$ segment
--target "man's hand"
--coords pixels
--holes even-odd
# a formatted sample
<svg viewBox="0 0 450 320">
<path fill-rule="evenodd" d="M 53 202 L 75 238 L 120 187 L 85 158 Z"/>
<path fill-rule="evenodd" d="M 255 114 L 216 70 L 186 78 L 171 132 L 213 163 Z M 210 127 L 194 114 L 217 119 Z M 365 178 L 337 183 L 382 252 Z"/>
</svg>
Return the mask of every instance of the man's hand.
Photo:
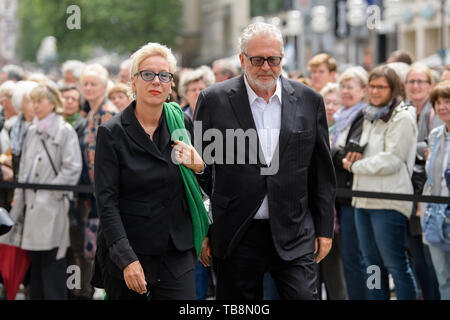
<svg viewBox="0 0 450 320">
<path fill-rule="evenodd" d="M 144 294 L 147 292 L 145 276 L 141 265 L 139 261 L 134 261 L 128 265 L 124 268 L 123 273 L 126 284 L 128 288 L 140 294 Z"/>
<path fill-rule="evenodd" d="M 207 267 L 211 265 L 211 253 L 209 239 L 208 237 L 205 237 L 204 241 L 203 241 L 200 255 L 199 259 L 205 267 Z"/>
<path fill-rule="evenodd" d="M 316 260 L 316 263 L 318 263 L 326 257 L 326 256 L 329 252 L 332 246 L 332 238 L 318 237 L 315 240 L 315 249 L 314 253 L 318 253 Z"/>
</svg>

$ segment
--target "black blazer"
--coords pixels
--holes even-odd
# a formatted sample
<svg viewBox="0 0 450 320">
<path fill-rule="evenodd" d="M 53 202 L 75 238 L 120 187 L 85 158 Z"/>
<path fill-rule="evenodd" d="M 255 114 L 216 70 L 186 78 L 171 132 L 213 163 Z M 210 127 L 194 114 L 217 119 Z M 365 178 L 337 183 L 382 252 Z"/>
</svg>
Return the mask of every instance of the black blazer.
<svg viewBox="0 0 450 320">
<path fill-rule="evenodd" d="M 289 261 L 314 251 L 314 237 L 333 237 L 333 209 L 335 197 L 335 174 L 329 148 L 329 140 L 323 100 L 320 95 L 301 83 L 282 78 L 282 101 L 281 128 L 277 150 L 279 154 L 279 169 L 274 175 L 261 175 L 261 170 L 267 167 L 262 160 L 253 165 L 249 157 L 255 153 L 255 148 L 246 143 L 245 150 L 245 164 L 222 164 L 215 158 L 213 162 L 204 157 L 213 176 L 203 175 L 201 183 L 204 189 L 211 197 L 213 223 L 210 228 L 210 235 L 213 254 L 221 258 L 227 257 L 239 243 L 251 220 L 267 194 L 269 202 L 269 212 L 273 241 L 278 254 L 285 260 Z M 212 128 L 220 130 L 225 138 L 225 129 L 256 129 L 249 103 L 243 75 L 209 87 L 200 93 L 195 112 L 195 121 L 202 121 L 202 132 Z M 237 143 L 231 155 L 224 146 L 224 158 L 231 157 L 237 158 Z M 204 141 L 202 146 L 204 151 L 210 142 Z"/>
<path fill-rule="evenodd" d="M 98 245 L 97 256 L 100 265 L 104 265 L 113 274 L 121 276 L 122 272 L 117 266 L 111 266 L 108 250 L 115 242 L 123 238 L 127 238 L 133 250 L 138 256 L 145 255 L 162 255 L 168 250 L 169 238 L 178 251 L 185 251 L 193 248 L 192 223 L 186 199 L 184 186 L 179 167 L 170 161 L 171 145 L 171 139 L 167 126 L 161 127 L 160 140 L 163 147 L 160 151 L 147 135 L 134 114 L 135 101 L 121 113 L 115 116 L 98 128 L 95 158 L 95 193 L 97 201 L 100 220 L 100 226 L 97 241 Z M 188 131 L 192 132 L 192 121 L 185 116 L 185 124 Z"/>
<path fill-rule="evenodd" d="M 342 161 L 345 157 L 346 153 L 344 149 L 332 149 L 332 155 L 333 161 L 335 168 L 337 184 L 337 188 L 343 188 L 351 190 L 353 181 L 353 174 L 343 168 Z M 346 144 L 351 140 L 359 141 L 362 133 L 362 129 L 364 117 L 361 110 L 352 123 L 347 136 Z M 336 197 L 336 204 L 339 205 L 351 206 L 352 197 Z"/>
</svg>

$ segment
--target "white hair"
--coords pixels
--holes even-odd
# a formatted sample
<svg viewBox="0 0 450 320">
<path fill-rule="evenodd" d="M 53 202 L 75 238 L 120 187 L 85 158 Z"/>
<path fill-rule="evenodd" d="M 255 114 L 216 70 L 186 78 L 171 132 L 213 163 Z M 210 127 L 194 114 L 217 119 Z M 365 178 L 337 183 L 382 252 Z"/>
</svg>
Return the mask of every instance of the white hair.
<svg viewBox="0 0 450 320">
<path fill-rule="evenodd" d="M 324 97 L 330 93 L 334 92 L 337 94 L 339 94 L 339 86 L 337 83 L 329 82 L 321 89 L 320 94 Z"/>
<path fill-rule="evenodd" d="M 31 81 L 18 81 L 12 95 L 12 103 L 14 108 L 15 108 L 19 113 L 22 106 L 24 97 L 30 99 L 30 93 L 34 88 L 38 86 L 38 83 Z"/>
<path fill-rule="evenodd" d="M 69 60 L 62 64 L 62 72 L 63 76 L 66 72 L 70 71 L 79 81 L 85 65 L 86 64 L 82 62 L 77 60 Z"/>
<path fill-rule="evenodd" d="M 387 66 L 396 72 L 396 73 L 399 77 L 402 83 L 403 83 L 406 81 L 406 77 L 410 67 L 409 65 L 403 62 L 391 62 L 393 63 L 388 63 Z"/>
<path fill-rule="evenodd" d="M 249 41 L 256 36 L 275 36 L 280 43 L 280 51 L 283 55 L 284 51 L 283 37 L 280 30 L 274 25 L 262 22 L 256 22 L 246 27 L 239 39 L 239 45 L 241 52 L 246 53 L 247 51 Z"/>
<path fill-rule="evenodd" d="M 86 76 L 93 75 L 97 77 L 101 80 L 103 84 L 107 85 L 108 83 L 109 78 L 109 74 L 106 68 L 101 65 L 101 64 L 96 63 L 94 64 L 90 64 L 86 66 L 83 70 L 80 78 L 83 83 L 83 78 Z"/>
<path fill-rule="evenodd" d="M 179 87 L 179 94 L 183 97 L 185 96 L 188 87 L 190 83 L 199 81 L 203 81 L 207 87 L 208 87 L 215 83 L 215 76 L 212 70 L 208 66 L 204 65 L 196 69 L 192 70 L 187 70 L 182 73 L 180 78 Z"/>
<path fill-rule="evenodd" d="M 5 96 L 12 97 L 16 84 L 14 81 L 8 80 L 9 81 L 5 81 L 0 87 L 0 96 Z"/>
<path fill-rule="evenodd" d="M 338 80 L 338 82 L 340 85 L 345 81 L 353 79 L 357 79 L 359 82 L 361 87 L 363 88 L 367 85 L 368 81 L 368 74 L 366 70 L 363 67 L 359 66 L 352 66 L 354 67 L 347 68 L 340 76 Z"/>
</svg>

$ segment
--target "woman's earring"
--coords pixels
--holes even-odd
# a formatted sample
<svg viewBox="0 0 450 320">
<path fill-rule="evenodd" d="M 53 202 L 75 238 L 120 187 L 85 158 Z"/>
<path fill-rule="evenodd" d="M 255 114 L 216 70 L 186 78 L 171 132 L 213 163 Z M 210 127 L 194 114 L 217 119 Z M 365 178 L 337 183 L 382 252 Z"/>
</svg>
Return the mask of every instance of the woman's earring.
<svg viewBox="0 0 450 320">
<path fill-rule="evenodd" d="M 170 95 L 169 93 L 167 100 L 168 101 L 170 101 Z"/>
<path fill-rule="evenodd" d="M 135 98 L 136 100 L 136 92 L 133 92 L 132 96 L 134 100 Z"/>
</svg>

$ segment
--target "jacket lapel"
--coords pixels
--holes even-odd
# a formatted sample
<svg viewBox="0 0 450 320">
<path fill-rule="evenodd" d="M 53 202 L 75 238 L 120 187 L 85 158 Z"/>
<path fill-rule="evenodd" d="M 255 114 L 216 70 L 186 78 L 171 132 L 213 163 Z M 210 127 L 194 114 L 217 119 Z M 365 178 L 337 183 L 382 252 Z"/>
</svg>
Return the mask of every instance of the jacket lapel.
<svg viewBox="0 0 450 320">
<path fill-rule="evenodd" d="M 137 119 L 134 113 L 135 105 L 135 101 L 123 111 L 121 116 L 124 127 L 129 136 L 134 142 L 145 150 L 150 154 L 160 160 L 166 162 L 166 160 L 156 146 L 147 135 Z"/>
<path fill-rule="evenodd" d="M 297 108 L 296 101 L 297 100 L 294 94 L 294 90 L 290 84 L 285 78 L 281 77 L 282 87 L 282 94 L 281 123 L 279 139 L 278 146 L 278 151 L 280 156 L 286 147 L 291 136 L 290 131 L 291 133 L 295 125 L 295 117 Z"/>
</svg>

